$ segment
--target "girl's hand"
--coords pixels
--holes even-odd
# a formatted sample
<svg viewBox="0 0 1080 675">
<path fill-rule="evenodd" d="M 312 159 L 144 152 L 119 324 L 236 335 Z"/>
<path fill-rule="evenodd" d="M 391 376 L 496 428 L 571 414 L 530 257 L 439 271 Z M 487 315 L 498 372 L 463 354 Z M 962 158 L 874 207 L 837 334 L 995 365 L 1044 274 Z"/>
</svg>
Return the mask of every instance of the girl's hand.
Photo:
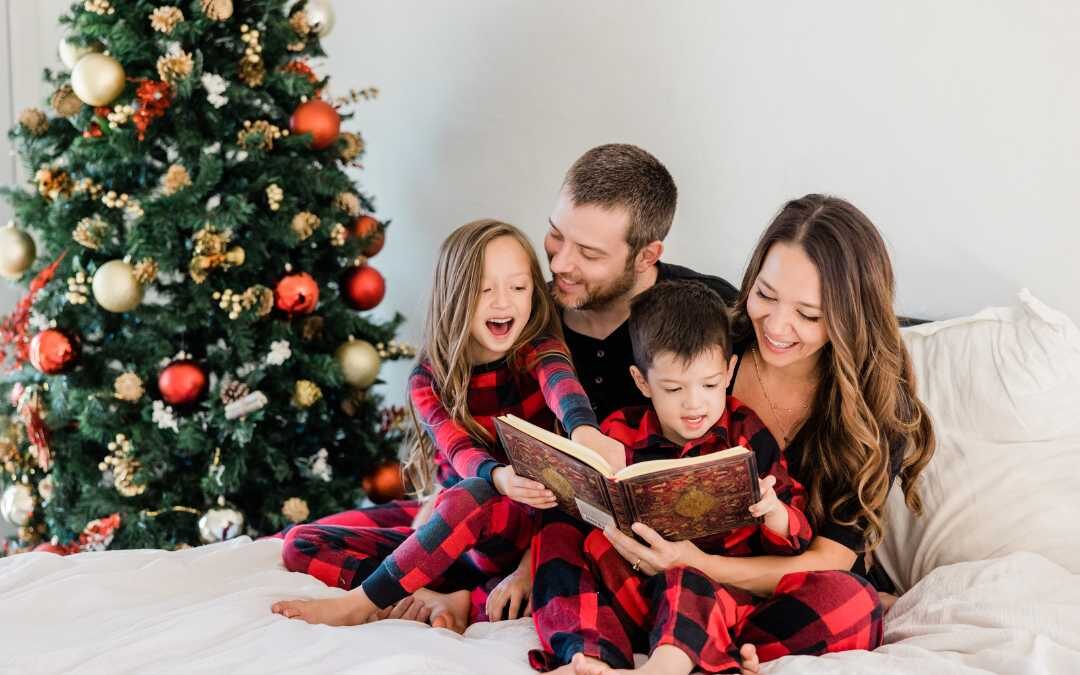
<svg viewBox="0 0 1080 675">
<path fill-rule="evenodd" d="M 487 599 L 485 611 L 490 621 L 510 620 L 522 617 L 531 616 L 531 589 L 532 585 L 531 572 L 528 566 L 520 566 L 507 576 L 492 590 Z M 507 613 L 503 617 L 504 608 Z"/>
<path fill-rule="evenodd" d="M 630 563 L 633 568 L 646 575 L 651 576 L 675 567 L 694 566 L 693 562 L 702 554 L 700 549 L 689 540 L 675 542 L 666 540 L 651 528 L 641 523 L 633 523 L 632 530 L 646 541 L 647 545 L 642 544 L 611 526 L 604 529 L 604 533 L 619 554 Z"/>
<path fill-rule="evenodd" d="M 623 444 L 601 433 L 597 428 L 585 424 L 576 428 L 571 435 L 571 439 L 577 443 L 584 445 L 600 454 L 608 463 L 615 472 L 626 466 L 626 452 Z"/>
<path fill-rule="evenodd" d="M 497 491 L 515 501 L 540 509 L 553 508 L 557 503 L 555 495 L 542 484 L 532 480 L 518 476 L 512 466 L 501 466 L 492 471 L 492 481 Z"/>
<path fill-rule="evenodd" d="M 759 479 L 759 487 L 762 494 L 762 499 L 748 508 L 752 516 L 759 517 L 764 517 L 764 525 L 774 532 L 783 536 L 788 536 L 789 516 L 786 506 L 780 501 L 775 492 L 774 487 L 776 480 L 775 476 L 769 475 L 763 479 Z"/>
</svg>

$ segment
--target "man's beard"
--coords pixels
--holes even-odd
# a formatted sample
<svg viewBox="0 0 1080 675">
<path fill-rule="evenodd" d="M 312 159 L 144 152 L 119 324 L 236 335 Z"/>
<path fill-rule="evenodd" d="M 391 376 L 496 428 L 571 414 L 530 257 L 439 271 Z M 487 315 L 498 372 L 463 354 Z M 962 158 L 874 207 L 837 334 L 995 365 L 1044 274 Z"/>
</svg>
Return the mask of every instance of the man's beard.
<svg viewBox="0 0 1080 675">
<path fill-rule="evenodd" d="M 636 280 L 636 275 L 633 268 L 633 256 L 629 256 L 625 268 L 618 278 L 599 288 L 587 291 L 583 300 L 574 304 L 567 303 L 565 298 L 560 294 L 557 285 L 552 286 L 554 290 L 553 297 L 556 302 L 561 308 L 587 311 L 604 309 L 627 293 L 634 287 Z"/>
</svg>

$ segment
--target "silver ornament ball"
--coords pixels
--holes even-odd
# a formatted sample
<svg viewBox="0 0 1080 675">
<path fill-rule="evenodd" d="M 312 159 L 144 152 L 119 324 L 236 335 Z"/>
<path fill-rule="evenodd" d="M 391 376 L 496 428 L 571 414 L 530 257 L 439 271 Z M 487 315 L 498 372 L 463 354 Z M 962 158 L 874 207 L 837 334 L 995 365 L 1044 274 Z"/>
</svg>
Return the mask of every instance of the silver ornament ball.
<svg viewBox="0 0 1080 675">
<path fill-rule="evenodd" d="M 215 508 L 207 511 L 198 521 L 198 528 L 201 541 L 208 544 L 225 541 L 239 536 L 242 532 L 244 524 L 244 515 L 237 510 L 229 508 Z"/>
<path fill-rule="evenodd" d="M 9 523 L 17 527 L 23 527 L 28 523 L 34 510 L 33 496 L 29 486 L 22 484 L 12 484 L 5 489 L 0 500 L 0 516 Z"/>
</svg>

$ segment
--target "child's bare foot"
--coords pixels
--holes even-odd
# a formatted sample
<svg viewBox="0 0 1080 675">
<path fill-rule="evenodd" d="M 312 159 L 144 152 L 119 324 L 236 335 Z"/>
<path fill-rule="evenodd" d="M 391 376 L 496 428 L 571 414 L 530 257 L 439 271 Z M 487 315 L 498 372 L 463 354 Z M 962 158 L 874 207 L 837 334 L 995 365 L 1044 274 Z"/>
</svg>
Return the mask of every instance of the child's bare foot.
<svg viewBox="0 0 1080 675">
<path fill-rule="evenodd" d="M 693 663 L 688 655 L 680 649 L 672 645 L 660 645 L 655 649 L 647 662 L 637 670 L 616 670 L 610 672 L 619 673 L 632 673 L 655 675 L 688 675 L 693 669 Z"/>
<path fill-rule="evenodd" d="M 369 617 L 378 610 L 361 589 L 356 589 L 343 596 L 316 600 L 298 600 L 278 601 L 272 605 L 271 611 L 291 619 L 298 619 L 314 624 L 323 624 L 337 626 L 359 625 L 366 622 Z"/>
<path fill-rule="evenodd" d="M 583 653 L 576 653 L 569 665 L 574 668 L 571 672 L 575 675 L 602 675 L 613 672 L 610 666 L 606 663 L 598 659 L 584 655 Z"/>
<path fill-rule="evenodd" d="M 759 675 L 760 671 L 760 663 L 757 655 L 756 648 L 753 644 L 745 644 L 740 648 L 741 666 L 741 675 Z"/>
<path fill-rule="evenodd" d="M 432 627 L 448 629 L 459 634 L 464 632 L 468 625 L 471 602 L 471 593 L 467 590 L 461 590 L 446 594 L 436 592 L 422 587 L 411 596 L 421 604 L 424 610 L 428 612 L 429 622 Z"/>
</svg>

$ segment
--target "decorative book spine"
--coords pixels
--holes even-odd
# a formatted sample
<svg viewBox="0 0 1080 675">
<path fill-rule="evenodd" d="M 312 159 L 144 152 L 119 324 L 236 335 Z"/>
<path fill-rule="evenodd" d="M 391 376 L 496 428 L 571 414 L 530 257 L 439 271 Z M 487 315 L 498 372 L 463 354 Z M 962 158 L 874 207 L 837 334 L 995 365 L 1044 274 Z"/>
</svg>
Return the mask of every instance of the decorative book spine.
<svg viewBox="0 0 1080 675">
<path fill-rule="evenodd" d="M 612 479 L 605 479 L 607 484 L 609 499 L 612 510 L 612 514 L 615 520 L 617 527 L 627 533 L 631 532 L 630 527 L 635 520 L 629 501 L 628 495 L 624 485 L 621 483 Z"/>
</svg>

